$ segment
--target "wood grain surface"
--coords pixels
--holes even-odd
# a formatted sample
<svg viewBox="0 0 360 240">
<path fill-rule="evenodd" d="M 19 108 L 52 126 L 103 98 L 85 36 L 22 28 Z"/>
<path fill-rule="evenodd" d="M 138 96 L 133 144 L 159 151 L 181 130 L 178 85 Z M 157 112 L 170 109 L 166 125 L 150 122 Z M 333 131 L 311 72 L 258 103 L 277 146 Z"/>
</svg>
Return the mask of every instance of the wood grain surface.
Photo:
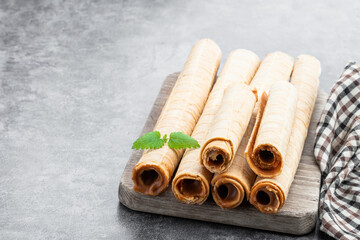
<svg viewBox="0 0 360 240">
<path fill-rule="evenodd" d="M 137 150 L 133 152 L 124 170 L 119 187 L 119 199 L 122 204 L 133 210 L 152 213 L 219 223 L 280 232 L 299 235 L 308 233 L 314 228 L 317 220 L 320 180 L 321 174 L 313 155 L 313 150 L 315 131 L 317 121 L 325 104 L 327 97 L 326 93 L 319 91 L 308 134 L 303 152 L 301 161 L 290 190 L 288 198 L 283 208 L 277 214 L 264 214 L 260 212 L 247 202 L 243 202 L 240 206 L 234 209 L 225 210 L 218 207 L 210 197 L 203 205 L 189 205 L 181 203 L 174 197 L 170 185 L 164 193 L 158 196 L 147 196 L 133 191 L 132 170 L 142 155 L 142 151 Z M 157 97 L 143 129 L 141 135 L 152 130 L 171 91 L 175 83 L 179 73 L 175 73 L 168 76 L 165 80 Z"/>
</svg>

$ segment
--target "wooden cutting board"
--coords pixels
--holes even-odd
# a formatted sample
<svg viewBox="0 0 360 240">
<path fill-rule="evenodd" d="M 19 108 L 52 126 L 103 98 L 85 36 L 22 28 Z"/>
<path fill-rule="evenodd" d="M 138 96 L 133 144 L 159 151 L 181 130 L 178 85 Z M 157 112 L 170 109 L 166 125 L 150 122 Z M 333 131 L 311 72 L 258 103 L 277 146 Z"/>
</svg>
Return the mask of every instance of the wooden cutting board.
<svg viewBox="0 0 360 240">
<path fill-rule="evenodd" d="M 189 205 L 181 203 L 174 197 L 170 185 L 164 193 L 159 196 L 147 196 L 134 191 L 131 177 L 133 168 L 142 155 L 142 151 L 133 151 L 123 173 L 119 187 L 119 199 L 122 204 L 133 210 L 152 213 L 219 223 L 280 232 L 299 235 L 308 233 L 314 228 L 317 218 L 320 183 L 320 179 L 321 175 L 313 154 L 313 149 L 316 125 L 327 98 L 327 94 L 321 91 L 319 91 L 308 134 L 303 152 L 301 161 L 284 207 L 277 214 L 264 214 L 255 209 L 252 205 L 247 202 L 243 202 L 240 206 L 234 209 L 224 210 L 217 206 L 210 197 L 203 205 Z M 168 76 L 165 80 L 149 115 L 141 135 L 152 130 L 171 91 L 177 79 L 179 73 L 175 73 Z"/>
</svg>

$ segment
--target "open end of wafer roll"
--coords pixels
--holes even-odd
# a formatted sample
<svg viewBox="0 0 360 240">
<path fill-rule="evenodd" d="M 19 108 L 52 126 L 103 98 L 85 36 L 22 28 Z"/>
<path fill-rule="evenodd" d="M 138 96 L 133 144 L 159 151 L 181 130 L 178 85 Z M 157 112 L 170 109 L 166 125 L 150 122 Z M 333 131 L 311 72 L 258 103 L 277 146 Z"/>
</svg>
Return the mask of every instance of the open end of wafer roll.
<svg viewBox="0 0 360 240">
<path fill-rule="evenodd" d="M 250 203 L 255 206 L 258 210 L 264 213 L 275 213 L 279 211 L 282 207 L 284 203 L 285 199 L 285 196 L 281 188 L 280 188 L 275 184 L 273 182 L 269 182 L 263 181 L 265 182 L 259 182 L 254 185 L 251 191 L 250 196 Z"/>
<path fill-rule="evenodd" d="M 244 188 L 243 187 L 239 182 L 227 177 L 223 177 L 215 179 L 212 182 L 212 194 L 213 198 L 217 205 L 221 207 L 222 208 L 234 208 L 240 205 L 244 198 L 245 194 Z"/>
<path fill-rule="evenodd" d="M 258 176 L 265 177 L 274 177 L 280 175 L 284 164 L 284 159 L 290 139 L 291 134 L 294 121 L 297 101 L 297 90 L 291 83 L 285 82 L 278 82 L 272 86 L 268 97 L 263 94 L 259 105 L 259 110 L 254 128 L 245 153 L 248 163 L 251 168 Z"/>
<path fill-rule="evenodd" d="M 203 164 L 209 171 L 215 173 L 224 171 L 231 165 L 231 161 L 233 149 L 230 142 L 229 141 L 219 140 L 214 140 L 209 143 L 204 148 L 202 155 L 202 159 L 204 159 Z"/>
<path fill-rule="evenodd" d="M 260 144 L 254 151 L 253 157 L 253 161 L 256 166 L 260 168 L 258 171 L 262 173 L 263 175 L 270 174 L 270 172 L 276 172 L 280 171 L 282 159 L 282 157 L 280 153 L 277 148 L 271 145 L 267 144 Z"/>
<path fill-rule="evenodd" d="M 209 187 L 206 180 L 198 176 L 185 175 L 177 178 L 173 180 L 172 190 L 175 196 L 179 201 L 184 202 L 190 204 L 202 204 L 207 198 L 209 194 Z"/>
<path fill-rule="evenodd" d="M 220 106 L 216 113 L 216 115 L 212 122 L 207 134 L 205 142 L 202 146 L 200 153 L 201 163 L 205 167 L 212 173 L 220 173 L 226 171 L 231 166 L 236 151 L 244 135 L 252 115 L 257 99 L 257 91 L 249 87 L 243 83 L 235 83 L 229 85 L 226 89 Z"/>
<path fill-rule="evenodd" d="M 140 164 L 135 167 L 133 171 L 133 175 L 132 177 L 134 184 L 134 190 L 135 190 L 147 195 L 157 195 L 161 193 L 166 189 L 168 185 L 167 176 L 164 171 L 163 169 L 156 165 L 146 164 Z"/>
</svg>

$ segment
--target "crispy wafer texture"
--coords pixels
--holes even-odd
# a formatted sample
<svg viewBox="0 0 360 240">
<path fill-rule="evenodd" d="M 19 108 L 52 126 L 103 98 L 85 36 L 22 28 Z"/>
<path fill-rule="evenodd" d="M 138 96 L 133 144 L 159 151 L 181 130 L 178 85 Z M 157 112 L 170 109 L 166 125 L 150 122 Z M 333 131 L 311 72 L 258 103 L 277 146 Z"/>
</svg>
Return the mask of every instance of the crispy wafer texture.
<svg viewBox="0 0 360 240">
<path fill-rule="evenodd" d="M 273 177 L 279 175 L 282 170 L 294 121 L 297 101 L 297 90 L 290 82 L 278 82 L 273 85 L 269 93 L 269 97 L 266 104 L 264 113 L 262 117 L 257 119 L 253 132 L 246 149 L 245 154 L 248 163 L 251 168 L 257 175 L 267 177 Z"/>
<path fill-rule="evenodd" d="M 264 59 L 256 74 L 251 82 L 250 86 L 256 89 L 259 97 L 265 92 L 268 94 L 273 84 L 280 81 L 288 81 L 292 71 L 294 64 L 294 59 L 290 56 L 285 53 L 281 52 L 272 52 L 274 53 L 267 54 Z"/>
<path fill-rule="evenodd" d="M 293 69 L 293 58 L 286 54 L 281 52 L 275 52 L 266 55 L 265 59 L 264 59 L 250 84 L 251 87 L 258 90 L 258 95 L 260 98 L 255 107 L 248 127 L 233 160 L 231 167 L 224 172 L 215 174 L 211 182 L 212 187 L 211 187 L 213 198 L 220 207 L 225 208 L 233 208 L 239 205 L 245 197 L 248 199 L 250 195 L 250 190 L 255 180 L 256 176 L 247 163 L 244 152 L 248 143 L 256 121 L 256 119 L 261 118 L 264 112 L 264 109 L 267 102 L 267 94 L 270 90 L 270 88 L 274 83 L 282 81 L 287 82 Z M 224 187 L 229 188 L 237 190 L 238 194 L 236 198 L 227 198 L 226 196 L 222 198 L 219 195 L 218 190 L 224 183 L 226 183 Z"/>
<path fill-rule="evenodd" d="M 240 142 L 244 135 L 251 117 L 257 98 L 256 90 L 251 90 L 246 84 L 240 83 L 232 84 L 226 89 L 220 106 L 212 123 L 209 129 L 205 142 L 202 146 L 200 154 L 201 156 L 201 161 L 206 168 L 211 172 L 216 173 L 225 171 L 230 167 Z"/>
<path fill-rule="evenodd" d="M 231 83 L 240 83 L 249 84 L 260 64 L 260 60 L 257 55 L 250 51 L 241 49 L 233 51 L 229 56 L 222 71 L 215 84 L 211 92 L 203 112 L 196 126 L 192 135 L 199 143 L 202 146 L 205 142 L 207 134 L 215 115 L 219 108 L 223 97 L 224 91 Z M 175 196 L 179 201 L 190 204 L 202 204 L 208 197 L 210 190 L 209 184 L 213 174 L 207 170 L 200 162 L 200 149 L 187 149 L 185 152 L 173 181 L 172 190 Z M 199 189 L 196 191 L 190 191 L 186 189 L 193 189 L 195 188 Z"/>
<path fill-rule="evenodd" d="M 297 169 L 299 164 L 306 137 L 317 95 L 319 82 L 319 78 L 321 71 L 320 62 L 314 57 L 307 55 L 300 55 L 296 61 L 291 79 L 291 82 L 297 90 L 298 98 L 296 108 L 295 118 L 285 158 L 284 165 L 281 174 L 273 178 L 257 177 L 254 185 L 252 188 L 250 196 L 250 202 L 258 209 L 262 212 L 269 213 L 277 213 L 283 206 L 287 197 Z"/>
<path fill-rule="evenodd" d="M 190 135 L 194 129 L 195 125 L 199 118 L 204 107 L 215 78 L 220 63 L 221 55 L 221 51 L 215 42 L 209 39 L 203 39 L 196 43 L 193 47 L 181 73 L 163 109 L 155 126 L 154 130 L 158 131 L 163 135 L 178 131 Z M 165 145 L 164 147 L 154 150 L 146 150 L 133 170 L 134 191 L 135 190 L 148 195 L 158 195 L 166 189 L 184 151 L 183 149 L 177 150 L 172 149 Z"/>
</svg>

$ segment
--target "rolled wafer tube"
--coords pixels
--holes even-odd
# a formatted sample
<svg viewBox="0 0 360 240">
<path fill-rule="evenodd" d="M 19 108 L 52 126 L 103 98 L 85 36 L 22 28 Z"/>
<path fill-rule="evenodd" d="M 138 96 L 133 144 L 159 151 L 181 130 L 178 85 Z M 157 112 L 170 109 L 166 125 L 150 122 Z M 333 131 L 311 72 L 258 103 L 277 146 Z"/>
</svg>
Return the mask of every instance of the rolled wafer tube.
<svg viewBox="0 0 360 240">
<path fill-rule="evenodd" d="M 220 75 L 217 80 L 210 94 L 203 112 L 191 136 L 196 139 L 200 145 L 204 144 L 206 136 L 217 111 L 219 109 L 223 96 L 224 91 L 231 83 L 243 83 L 248 84 L 253 77 L 260 63 L 260 60 L 258 56 L 252 52 L 247 50 L 234 50 L 229 56 Z M 212 173 L 208 171 L 205 167 L 200 164 L 200 148 L 196 149 L 187 149 L 180 163 L 172 185 L 172 190 L 176 198 L 183 203 L 194 204 L 202 204 L 208 197 L 210 190 L 210 181 L 212 177 Z"/>
<path fill-rule="evenodd" d="M 223 208 L 234 208 L 240 205 L 245 197 L 245 196 L 249 196 L 251 187 L 254 182 L 256 176 L 248 165 L 245 158 L 244 153 L 246 147 L 247 141 L 250 137 L 251 131 L 255 122 L 253 119 L 249 124 L 244 136 L 236 153 L 232 165 L 224 172 L 215 174 L 211 181 L 211 190 L 213 198 L 217 205 Z"/>
<path fill-rule="evenodd" d="M 154 128 L 154 131 L 158 131 L 163 135 L 178 131 L 190 135 L 198 120 L 204 107 L 215 78 L 217 70 L 219 66 L 221 57 L 221 51 L 215 42 L 209 39 L 203 39 L 196 43 L 193 47 L 181 73 L 180 74 L 174 87 L 160 115 Z M 158 195 L 166 189 L 184 151 L 183 149 L 177 150 L 171 149 L 166 145 L 161 148 L 153 150 L 145 150 L 141 158 L 134 168 L 132 177 L 134 184 L 134 190 L 149 195 Z"/>
<path fill-rule="evenodd" d="M 215 174 L 211 182 L 211 189 L 213 198 L 217 205 L 223 208 L 234 208 L 241 204 L 244 198 L 248 198 L 250 195 L 250 190 L 255 180 L 256 176 L 247 163 L 244 153 L 253 128 L 257 118 L 261 118 L 263 114 L 267 99 L 267 95 L 263 93 L 261 101 L 263 103 L 259 106 L 257 114 L 252 113 L 252 117 L 236 153 L 232 165 L 224 172 Z"/>
<path fill-rule="evenodd" d="M 290 56 L 285 53 L 281 52 L 275 52 L 266 55 L 254 78 L 251 82 L 250 86 L 256 88 L 259 98 L 265 91 L 268 95 L 270 89 L 275 82 L 282 81 L 288 81 L 292 71 L 294 63 L 294 59 Z"/>
<path fill-rule="evenodd" d="M 225 171 L 230 167 L 233 159 L 246 130 L 258 97 L 256 91 L 252 91 L 248 86 L 242 83 L 237 83 L 229 86 L 226 90 L 219 109 L 209 129 L 205 142 L 202 146 L 200 153 L 202 164 L 211 172 L 216 173 Z"/>
<path fill-rule="evenodd" d="M 266 177 L 273 177 L 278 175 L 281 173 L 292 129 L 295 117 L 295 113 L 297 100 L 297 90 L 291 83 L 285 82 L 277 82 L 271 88 L 268 100 L 262 118 L 258 118 L 254 128 L 247 147 L 245 153 L 246 158 L 249 165 L 256 175 Z"/>
<path fill-rule="evenodd" d="M 257 119 L 261 119 L 267 102 L 267 94 L 274 83 L 281 81 L 285 82 L 289 79 L 293 66 L 293 58 L 284 53 L 276 52 L 275 53 L 267 54 L 250 85 L 252 87 L 260 90 L 262 94 L 253 112 L 249 125 L 237 151 L 232 164 L 230 168 L 224 172 L 215 174 L 211 182 L 212 187 L 211 187 L 213 198 L 218 205 L 223 208 L 234 208 L 241 204 L 246 195 L 247 200 L 250 195 L 250 190 L 255 180 L 256 176 L 247 163 L 244 153 L 255 123 Z M 272 76 L 278 76 L 275 78 Z"/>
<path fill-rule="evenodd" d="M 257 177 L 254 185 L 252 188 L 250 196 L 250 203 L 262 212 L 267 213 L 276 213 L 282 208 L 286 200 L 297 169 L 299 164 L 306 137 L 317 95 L 319 80 L 321 69 L 320 62 L 314 57 L 307 55 L 300 55 L 295 64 L 294 70 L 292 75 L 291 82 L 294 85 L 298 92 L 298 97 L 295 118 L 285 160 L 283 169 L 280 175 L 273 178 L 269 178 Z"/>
</svg>

